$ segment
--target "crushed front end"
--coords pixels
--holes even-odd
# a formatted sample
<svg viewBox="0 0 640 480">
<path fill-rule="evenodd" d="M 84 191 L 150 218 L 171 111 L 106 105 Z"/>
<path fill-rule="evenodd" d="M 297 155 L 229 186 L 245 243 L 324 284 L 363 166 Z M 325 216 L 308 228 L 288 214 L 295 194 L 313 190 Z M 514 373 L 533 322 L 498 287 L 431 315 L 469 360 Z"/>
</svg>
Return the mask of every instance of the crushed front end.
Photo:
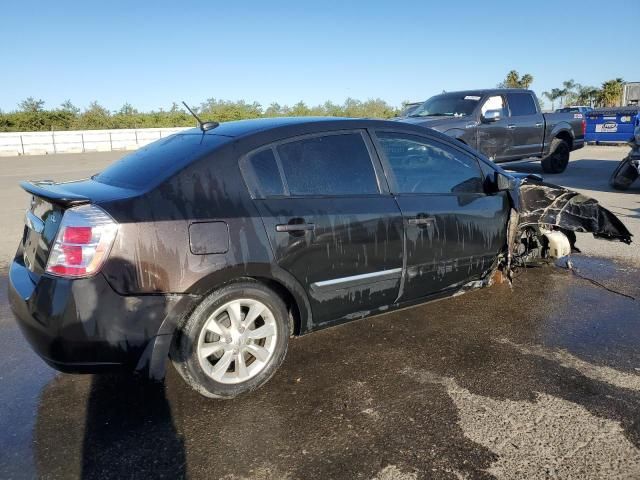
<svg viewBox="0 0 640 480">
<path fill-rule="evenodd" d="M 563 187 L 528 178 L 519 180 L 519 186 L 512 194 L 513 208 L 509 232 L 507 269 L 536 260 L 563 257 L 579 250 L 576 245 L 576 232 L 592 233 L 596 238 L 630 244 L 633 236 L 616 215 L 599 204 L 595 199 Z"/>
</svg>

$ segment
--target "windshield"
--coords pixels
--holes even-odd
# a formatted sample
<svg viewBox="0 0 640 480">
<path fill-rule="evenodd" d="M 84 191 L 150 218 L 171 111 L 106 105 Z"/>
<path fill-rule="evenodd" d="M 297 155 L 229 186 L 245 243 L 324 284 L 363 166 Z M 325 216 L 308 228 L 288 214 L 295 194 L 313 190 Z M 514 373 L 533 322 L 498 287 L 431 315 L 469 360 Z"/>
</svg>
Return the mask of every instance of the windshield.
<svg viewBox="0 0 640 480">
<path fill-rule="evenodd" d="M 438 116 L 453 116 L 458 117 L 471 115 L 482 97 L 480 95 L 458 94 L 444 94 L 432 97 L 415 110 L 410 116 L 413 117 Z"/>
</svg>

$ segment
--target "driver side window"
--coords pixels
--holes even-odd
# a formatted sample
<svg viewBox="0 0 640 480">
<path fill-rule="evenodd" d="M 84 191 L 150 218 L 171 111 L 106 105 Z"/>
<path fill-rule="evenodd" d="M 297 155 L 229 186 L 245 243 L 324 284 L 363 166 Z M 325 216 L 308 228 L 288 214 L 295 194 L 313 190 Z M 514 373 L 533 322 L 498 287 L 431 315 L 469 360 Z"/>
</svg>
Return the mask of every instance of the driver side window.
<svg viewBox="0 0 640 480">
<path fill-rule="evenodd" d="M 484 103 L 481 109 L 481 114 L 484 116 L 488 110 L 500 110 L 502 118 L 508 116 L 504 100 L 502 96 L 498 95 L 496 96 L 492 96 L 487 99 Z"/>
<path fill-rule="evenodd" d="M 447 194 L 484 193 L 483 177 L 476 159 L 459 150 L 441 143 L 421 137 L 408 134 L 385 132 L 376 132 L 387 162 L 391 183 L 395 185 L 393 189 L 396 193 Z"/>
</svg>

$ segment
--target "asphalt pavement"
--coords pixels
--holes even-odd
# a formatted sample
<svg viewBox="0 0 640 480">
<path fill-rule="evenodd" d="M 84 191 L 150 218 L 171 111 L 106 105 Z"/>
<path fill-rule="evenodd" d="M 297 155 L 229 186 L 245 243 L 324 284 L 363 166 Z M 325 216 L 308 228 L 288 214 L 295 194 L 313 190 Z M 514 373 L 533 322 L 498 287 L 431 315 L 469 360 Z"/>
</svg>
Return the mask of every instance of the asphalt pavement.
<svg viewBox="0 0 640 480">
<path fill-rule="evenodd" d="M 228 402 L 206 399 L 187 388 L 171 368 L 164 384 L 148 384 L 134 377 L 60 374 L 47 367 L 33 354 L 15 326 L 4 294 L 0 300 L 0 478 L 102 478 L 343 479 L 410 480 L 420 478 L 457 479 L 640 478 L 640 313 L 640 260 L 637 247 L 596 240 L 582 233 L 577 240 L 584 254 L 574 256 L 575 273 L 553 264 L 519 271 L 512 286 L 504 283 L 446 300 L 354 322 L 292 340 L 284 365 L 264 388 Z M 0 158 L 0 224 L 5 235 L 0 236 L 0 258 L 9 261 L 20 235 L 27 197 L 14 185 L 23 178 L 71 179 L 90 175 L 118 157 L 117 153 Z M 607 185 L 609 174 L 628 149 L 616 147 L 588 147 L 573 154 L 567 173 L 545 178 L 594 196 L 620 216 L 635 236 L 640 239 L 640 185 L 628 193 L 611 192 Z M 538 163 L 508 165 L 515 170 L 539 172 Z M 0 291 L 7 291 L 6 269 L 0 266 Z"/>
</svg>

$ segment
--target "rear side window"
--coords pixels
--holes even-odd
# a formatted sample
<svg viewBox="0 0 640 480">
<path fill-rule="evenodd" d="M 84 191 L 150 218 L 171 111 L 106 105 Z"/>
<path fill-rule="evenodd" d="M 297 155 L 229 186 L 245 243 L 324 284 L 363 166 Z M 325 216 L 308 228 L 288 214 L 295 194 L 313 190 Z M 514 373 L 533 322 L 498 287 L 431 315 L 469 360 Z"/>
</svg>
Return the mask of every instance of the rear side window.
<svg viewBox="0 0 640 480">
<path fill-rule="evenodd" d="M 418 193 L 437 194 L 460 193 L 484 193 L 484 179 L 479 167 L 478 162 L 475 158 L 461 151 L 438 142 L 415 136 L 397 133 L 379 132 L 377 136 L 384 152 L 394 180 L 397 193 Z"/>
<path fill-rule="evenodd" d="M 338 195 L 371 194 L 379 193 L 376 177 L 368 150 L 361 133 L 349 133 L 310 137 L 298 141 L 294 141 L 279 145 L 277 148 L 282 168 L 290 194 L 295 196 L 306 195 Z"/>
<path fill-rule="evenodd" d="M 243 167 L 243 173 L 251 191 L 252 195 L 256 198 L 262 198 L 270 196 L 280 196 L 285 194 L 284 189 L 274 153 L 272 149 L 270 148 L 252 154 L 245 159 Z"/>
<path fill-rule="evenodd" d="M 525 92 L 521 93 L 507 93 L 507 101 L 511 112 L 511 116 L 517 116 L 532 115 L 537 113 L 535 102 L 531 94 Z"/>
</svg>

